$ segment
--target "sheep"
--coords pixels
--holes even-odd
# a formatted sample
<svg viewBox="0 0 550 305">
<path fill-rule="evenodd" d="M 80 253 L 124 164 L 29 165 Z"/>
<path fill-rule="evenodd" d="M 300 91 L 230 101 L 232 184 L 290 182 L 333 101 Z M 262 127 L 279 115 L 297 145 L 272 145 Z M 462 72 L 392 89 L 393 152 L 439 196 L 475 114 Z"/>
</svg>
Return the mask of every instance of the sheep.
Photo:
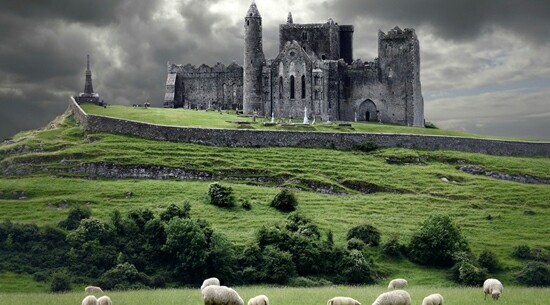
<svg viewBox="0 0 550 305">
<path fill-rule="evenodd" d="M 388 289 L 402 289 L 407 288 L 408 284 L 407 280 L 403 279 L 394 279 L 392 280 L 391 280 L 388 286 Z"/>
<path fill-rule="evenodd" d="M 354 299 L 349 297 L 344 297 L 338 296 L 340 297 L 335 297 L 329 300 L 328 299 L 327 305 L 361 305 L 361 303 Z"/>
<path fill-rule="evenodd" d="M 102 294 L 103 292 L 101 288 L 96 286 L 88 286 L 85 288 L 85 292 L 87 292 L 89 294 L 94 293 L 98 293 Z"/>
<path fill-rule="evenodd" d="M 503 290 L 503 286 L 501 282 L 499 280 L 490 278 L 490 279 L 485 280 L 484 285 L 483 283 L 484 299 L 485 301 L 487 294 L 491 294 L 492 297 L 494 301 L 498 300 Z"/>
<path fill-rule="evenodd" d="M 437 294 L 432 294 L 428 296 L 423 299 L 422 305 L 443 305 L 444 300 L 441 294 L 439 294 L 435 293 Z"/>
<path fill-rule="evenodd" d="M 103 296 L 97 299 L 97 305 L 112 305 L 112 300 L 107 296 Z"/>
<path fill-rule="evenodd" d="M 89 295 L 84 298 L 82 302 L 82 305 L 98 305 L 96 297 L 92 295 Z"/>
<path fill-rule="evenodd" d="M 372 305 L 410 305 L 411 303 L 411 299 L 409 293 L 403 290 L 394 290 L 384 293 L 383 293 L 376 298 Z"/>
<path fill-rule="evenodd" d="M 250 305 L 269 305 L 269 300 L 267 296 L 263 295 L 259 295 L 249 299 L 249 300 L 247 304 Z"/>
<path fill-rule="evenodd" d="M 205 280 L 203 282 L 200 289 L 202 290 L 206 287 L 211 285 L 220 286 L 220 282 L 218 278 L 213 277 Z"/>
<path fill-rule="evenodd" d="M 205 305 L 217 305 L 221 304 L 226 305 L 245 305 L 242 299 L 235 290 L 225 286 L 210 285 L 206 287 L 202 290 L 202 293 Z"/>
</svg>

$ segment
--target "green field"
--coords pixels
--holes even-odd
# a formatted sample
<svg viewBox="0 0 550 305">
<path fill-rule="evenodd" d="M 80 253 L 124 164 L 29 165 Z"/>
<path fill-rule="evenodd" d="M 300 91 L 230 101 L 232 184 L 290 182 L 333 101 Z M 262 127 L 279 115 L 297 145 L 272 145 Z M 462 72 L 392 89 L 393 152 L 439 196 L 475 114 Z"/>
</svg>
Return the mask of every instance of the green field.
<svg viewBox="0 0 550 305">
<path fill-rule="evenodd" d="M 337 122 L 328 125 L 318 121 L 317 124 L 308 126 L 289 126 L 282 125 L 268 126 L 264 126 L 263 122 L 270 122 L 271 118 L 258 117 L 254 123 L 252 117 L 247 117 L 237 116 L 234 111 L 225 111 L 221 112 L 200 110 L 200 111 L 184 109 L 149 108 L 142 108 L 122 106 L 110 106 L 106 108 L 101 107 L 91 104 L 82 104 L 81 106 L 86 113 L 96 115 L 107 116 L 155 124 L 179 126 L 219 128 L 238 128 L 280 130 L 320 131 L 329 132 L 358 132 L 383 133 L 423 134 L 499 139 L 526 141 L 527 139 L 478 135 L 455 131 L 428 128 L 410 127 L 388 124 L 381 124 L 374 122 L 353 122 L 351 127 L 342 127 L 338 126 Z M 241 125 L 230 122 L 243 121 L 250 122 L 250 125 Z M 293 123 L 303 123 L 302 118 L 293 119 Z M 285 118 L 284 123 L 288 123 L 288 118 Z"/>
<path fill-rule="evenodd" d="M 148 140 L 111 134 L 85 134 L 70 117 L 62 116 L 44 129 L 21 133 L 12 138 L 16 143 L 0 145 L 0 170 L 16 168 L 29 174 L 0 177 L 0 220 L 54 225 L 66 217 L 70 206 L 89 204 L 95 217 L 106 220 L 116 208 L 122 212 L 146 206 L 157 212 L 172 203 L 190 202 L 192 217 L 205 219 L 237 245 L 242 246 L 252 239 L 256 231 L 264 224 L 284 221 L 286 215 L 269 207 L 269 202 L 282 186 L 294 188 L 299 202 L 298 210 L 317 224 L 323 232 L 332 230 L 336 244 L 343 245 L 348 228 L 367 221 L 380 230 L 383 243 L 393 234 L 398 234 L 401 243 L 408 243 L 412 232 L 432 213 L 448 214 L 462 230 L 476 255 L 485 249 L 493 250 L 505 268 L 496 275 L 506 284 L 514 284 L 513 276 L 523 263 L 510 256 L 515 245 L 550 248 L 550 186 L 518 183 L 467 174 L 456 169 L 461 164 L 478 164 L 489 170 L 517 175 L 525 174 L 550 180 L 550 158 L 503 157 L 450 151 L 424 151 L 389 148 L 366 153 L 356 151 L 304 148 L 225 148 Z M 233 187 L 238 201 L 248 200 L 252 205 L 250 212 L 239 207 L 224 210 L 208 204 L 207 190 L 211 180 L 108 179 L 100 177 L 84 177 L 68 170 L 82 163 L 105 163 L 121 166 L 139 165 L 171 167 L 216 175 L 223 184 Z M 446 270 L 422 267 L 404 259 L 389 258 L 375 253 L 378 257 L 377 262 L 393 277 L 403 277 L 421 287 L 417 295 L 422 295 L 431 287 L 452 287 L 457 285 L 447 279 Z M 285 302 L 291 294 L 304 295 L 297 304 L 319 304 L 335 294 L 346 293 L 369 305 L 381 289 L 340 287 L 320 290 L 310 289 L 305 293 L 290 289 L 283 291 L 273 288 L 273 304 Z M 157 304 L 174 304 L 187 296 L 193 302 L 200 303 L 197 291 L 173 291 L 153 291 L 113 293 L 119 300 L 115 304 L 129 304 L 158 297 L 165 300 Z M 31 276 L 0 273 L 0 291 L 47 291 L 47 284 L 33 281 Z M 505 291 L 502 304 L 518 304 L 517 295 L 543 295 L 541 302 L 550 298 L 549 289 L 512 288 Z M 449 295 L 460 297 L 462 301 L 447 304 L 469 304 L 483 297 L 478 289 L 446 288 Z M 38 294 L 29 297 L 43 298 L 43 304 L 59 299 L 62 304 L 77 303 L 83 294 L 71 293 L 57 296 Z M 418 158 L 418 164 L 399 165 L 386 162 L 387 157 Z M 376 192 L 367 194 L 357 189 L 356 185 L 375 187 Z M 27 200 L 9 196 L 15 191 L 27 192 Z M 242 296 L 251 296 L 257 288 L 245 287 Z M 17 298 L 17 294 L 0 295 L 0 299 Z M 14 303 L 1 301 L 2 304 L 37 304 L 37 302 Z M 56 169 L 58 173 L 46 173 L 44 169 Z M 422 299 L 413 297 L 414 303 L 420 304 Z M 128 198 L 124 194 L 130 190 L 134 195 Z M 441 177 L 447 178 L 451 182 L 442 182 Z"/>
<path fill-rule="evenodd" d="M 363 286 L 353 287 L 339 286 L 315 288 L 266 287 L 261 286 L 235 287 L 245 303 L 250 298 L 259 294 L 267 295 L 271 304 L 314 305 L 326 304 L 327 300 L 335 296 L 348 296 L 354 298 L 363 304 L 371 304 L 379 294 L 388 291 L 384 286 Z M 146 290 L 125 292 L 107 292 L 115 305 L 151 304 L 174 305 L 203 305 L 199 289 L 191 289 Z M 482 304 L 480 303 L 494 304 L 489 295 L 484 301 L 484 295 L 481 288 L 444 288 L 435 286 L 431 287 L 420 286 L 407 289 L 411 296 L 412 304 L 421 304 L 423 297 L 433 293 L 441 293 L 445 300 L 445 304 L 461 305 Z M 20 305 L 60 305 L 79 304 L 85 296 L 82 288 L 82 292 L 74 292 L 62 294 L 28 293 L 0 293 L 1 304 Z M 502 295 L 497 303 L 501 305 L 516 305 L 520 304 L 539 305 L 545 305 L 550 304 L 550 288 L 505 287 Z"/>
</svg>

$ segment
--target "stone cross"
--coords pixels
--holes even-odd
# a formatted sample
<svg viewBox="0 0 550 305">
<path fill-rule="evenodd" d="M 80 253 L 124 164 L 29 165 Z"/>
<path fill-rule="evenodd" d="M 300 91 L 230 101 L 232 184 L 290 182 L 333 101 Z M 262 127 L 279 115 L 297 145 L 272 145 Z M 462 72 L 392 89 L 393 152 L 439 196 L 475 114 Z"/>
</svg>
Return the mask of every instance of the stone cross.
<svg viewBox="0 0 550 305">
<path fill-rule="evenodd" d="M 309 121 L 307 115 L 307 107 L 305 107 L 304 110 L 304 117 L 303 124 L 309 124 Z"/>
</svg>

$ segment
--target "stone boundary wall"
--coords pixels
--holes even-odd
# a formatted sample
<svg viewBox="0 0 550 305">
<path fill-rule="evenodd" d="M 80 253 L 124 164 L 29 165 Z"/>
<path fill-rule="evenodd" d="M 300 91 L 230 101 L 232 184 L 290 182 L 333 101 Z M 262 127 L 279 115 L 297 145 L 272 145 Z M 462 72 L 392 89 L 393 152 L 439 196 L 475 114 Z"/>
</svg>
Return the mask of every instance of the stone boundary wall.
<svg viewBox="0 0 550 305">
<path fill-rule="evenodd" d="M 525 142 L 444 136 L 401 134 L 322 132 L 251 130 L 182 127 L 158 125 L 109 117 L 86 114 L 72 97 L 69 106 L 77 121 L 89 132 L 104 132 L 138 136 L 149 139 L 182 142 L 214 146 L 229 147 L 314 147 L 337 148 L 349 148 L 355 143 L 373 142 L 382 147 L 397 147 L 430 150 L 453 150 L 494 155 L 515 156 L 539 156 L 550 157 L 550 142 Z"/>
</svg>

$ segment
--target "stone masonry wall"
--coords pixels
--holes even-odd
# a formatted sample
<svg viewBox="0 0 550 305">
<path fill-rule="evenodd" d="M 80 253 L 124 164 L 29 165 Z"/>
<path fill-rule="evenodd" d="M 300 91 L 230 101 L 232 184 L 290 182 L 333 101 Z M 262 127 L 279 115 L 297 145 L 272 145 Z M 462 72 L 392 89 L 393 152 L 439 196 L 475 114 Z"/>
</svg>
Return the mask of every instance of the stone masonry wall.
<svg viewBox="0 0 550 305">
<path fill-rule="evenodd" d="M 539 156 L 550 157 L 550 142 L 523 142 L 442 136 L 401 134 L 353 133 L 326 132 L 277 131 L 198 128 L 157 125 L 108 117 L 85 114 L 72 97 L 69 106 L 75 117 L 88 132 L 105 132 L 139 136 L 148 139 L 183 142 L 206 145 L 232 147 L 308 147 L 349 148 L 355 143 L 373 142 L 382 147 L 396 147 L 431 150 L 453 150 L 494 155 L 517 156 Z"/>
</svg>

